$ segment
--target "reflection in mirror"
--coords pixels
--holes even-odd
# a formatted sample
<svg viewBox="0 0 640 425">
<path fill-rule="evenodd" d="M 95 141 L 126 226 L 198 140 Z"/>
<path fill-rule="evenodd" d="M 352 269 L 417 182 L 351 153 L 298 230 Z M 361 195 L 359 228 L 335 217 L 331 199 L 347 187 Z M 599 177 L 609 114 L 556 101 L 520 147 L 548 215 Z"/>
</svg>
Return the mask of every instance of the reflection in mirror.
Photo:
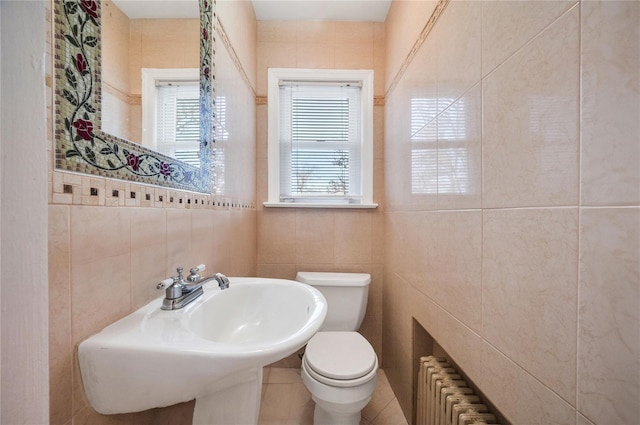
<svg viewBox="0 0 640 425">
<path fill-rule="evenodd" d="M 115 0 L 103 0 L 102 27 L 102 80 L 103 108 L 102 131 L 138 143 L 193 165 L 199 165 L 198 145 L 199 129 L 199 13 L 197 0 L 180 0 L 176 1 L 158 0 L 151 1 Z"/>
<path fill-rule="evenodd" d="M 122 19 L 114 39 L 110 41 L 103 40 L 102 25 L 120 13 L 110 0 L 62 0 L 54 2 L 55 28 L 56 168 L 60 169 L 208 193 L 212 193 L 211 180 L 214 93 L 213 54 L 215 14 L 215 0 L 200 0 L 194 5 L 199 11 L 200 19 L 174 22 L 179 27 L 183 24 L 180 34 L 195 33 L 193 45 L 185 46 L 186 41 L 181 39 L 171 47 L 172 36 L 165 31 L 170 25 L 136 20 L 132 23 Z M 146 130 L 140 119 L 134 120 L 130 117 L 142 115 L 142 69 L 145 65 L 158 85 L 168 87 L 169 97 L 175 99 L 180 97 L 187 110 L 180 122 L 188 141 L 185 148 L 181 145 L 183 161 L 144 146 L 140 143 Z M 178 66 L 181 74 L 157 77 L 157 72 L 166 72 L 160 67 L 180 54 L 182 58 Z M 102 56 L 103 41 L 107 50 L 117 52 L 121 58 L 112 60 Z M 149 10 L 150 1 L 126 0 L 125 4 L 138 4 Z M 163 3 L 174 3 L 185 9 L 187 0 L 159 0 Z M 187 96 L 175 96 L 176 87 L 186 87 Z M 132 54 L 119 47 L 134 44 L 138 47 Z M 200 87 L 196 95 L 193 84 L 194 76 Z M 115 116 L 105 109 L 115 104 Z M 150 132 L 157 134 L 160 127 L 154 125 Z M 159 109 L 157 99 L 154 106 L 147 109 Z M 158 138 L 151 138 L 159 149 Z M 178 150 L 174 139 L 173 154 Z M 103 83 L 103 70 L 107 71 Z M 166 44 L 156 44 L 160 39 Z"/>
</svg>

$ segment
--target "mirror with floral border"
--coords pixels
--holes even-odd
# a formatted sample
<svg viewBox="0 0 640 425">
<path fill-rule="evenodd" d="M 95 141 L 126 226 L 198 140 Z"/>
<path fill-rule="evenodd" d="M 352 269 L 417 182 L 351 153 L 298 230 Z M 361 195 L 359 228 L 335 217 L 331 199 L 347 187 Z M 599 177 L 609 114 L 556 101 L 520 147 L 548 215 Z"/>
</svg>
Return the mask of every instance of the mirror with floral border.
<svg viewBox="0 0 640 425">
<path fill-rule="evenodd" d="M 154 151 L 141 145 L 107 134 L 101 130 L 102 111 L 101 106 L 101 5 L 99 0 L 54 0 L 55 85 L 55 168 L 61 170 L 82 173 L 210 194 L 213 190 L 211 180 L 213 159 L 214 127 L 214 50 L 215 0 L 199 0 L 200 16 L 200 167 L 194 166 Z"/>
</svg>

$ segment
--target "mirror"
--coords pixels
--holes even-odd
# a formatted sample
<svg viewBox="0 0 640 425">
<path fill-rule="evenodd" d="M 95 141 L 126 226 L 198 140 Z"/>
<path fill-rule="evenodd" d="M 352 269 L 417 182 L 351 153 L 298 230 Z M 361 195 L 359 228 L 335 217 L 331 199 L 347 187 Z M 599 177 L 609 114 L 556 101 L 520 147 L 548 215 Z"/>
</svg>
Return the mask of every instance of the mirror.
<svg viewBox="0 0 640 425">
<path fill-rule="evenodd" d="M 138 143 L 172 157 L 181 159 L 180 152 L 198 152 L 199 112 L 199 9 L 197 0 L 168 1 L 102 0 L 102 131 Z M 187 155 L 186 162 L 193 163 Z"/>
<path fill-rule="evenodd" d="M 213 56 L 215 13 L 215 0 L 198 0 L 199 21 L 189 23 L 189 33 L 196 33 L 195 46 L 182 46 L 182 51 L 189 51 L 189 65 L 196 64 L 196 70 L 187 75 L 167 79 L 171 88 L 181 85 L 184 78 L 198 81 L 199 91 L 191 85 L 190 106 L 191 116 L 187 115 L 192 142 L 191 160 L 181 160 L 144 145 L 121 128 L 137 126 L 123 125 L 131 122 L 131 115 L 141 115 L 141 107 L 137 107 L 137 112 L 120 108 L 120 113 L 114 116 L 108 108 L 118 101 L 132 99 L 128 93 L 114 90 L 119 82 L 106 72 L 115 67 L 125 67 L 107 56 L 114 53 L 114 42 L 101 34 L 102 24 L 110 20 L 115 9 L 109 0 L 66 0 L 54 2 L 55 32 L 55 115 L 56 168 L 66 170 L 207 193 L 211 193 L 211 168 L 212 160 L 214 91 Z M 164 25 L 155 25 L 156 31 L 150 35 L 149 43 L 157 45 L 162 35 L 157 29 Z M 187 8 L 185 0 L 157 0 L 163 3 L 178 3 L 183 10 Z M 148 9 L 153 7 L 150 1 L 129 1 L 125 3 L 137 3 Z M 170 55 L 156 54 L 156 58 L 165 58 Z M 199 127 L 193 124 L 199 117 Z M 138 134 L 144 127 L 140 123 Z M 167 50 L 167 46 L 155 48 Z M 157 143 L 154 135 L 152 142 Z"/>
</svg>

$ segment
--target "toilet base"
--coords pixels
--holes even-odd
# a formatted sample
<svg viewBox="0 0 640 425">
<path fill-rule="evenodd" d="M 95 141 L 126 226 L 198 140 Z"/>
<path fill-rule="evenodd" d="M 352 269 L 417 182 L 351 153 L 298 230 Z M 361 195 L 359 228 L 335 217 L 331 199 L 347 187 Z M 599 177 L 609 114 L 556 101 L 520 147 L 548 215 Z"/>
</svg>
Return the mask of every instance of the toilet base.
<svg viewBox="0 0 640 425">
<path fill-rule="evenodd" d="M 309 375 L 305 360 L 303 359 L 301 371 L 302 381 L 311 394 L 312 398 L 316 405 L 314 412 L 314 425 L 359 425 L 361 417 L 361 411 L 370 401 L 376 387 L 377 381 L 377 358 L 376 361 L 376 369 L 372 370 L 368 379 L 360 385 L 356 385 L 352 387 L 336 387 L 327 385 L 316 380 Z"/>
<path fill-rule="evenodd" d="M 355 404 L 350 404 L 332 403 L 325 400 L 320 400 L 315 397 L 312 397 L 316 405 L 314 411 L 314 425 L 359 425 L 361 418 L 361 410 L 367 405 L 371 398 L 371 396 Z"/>
</svg>

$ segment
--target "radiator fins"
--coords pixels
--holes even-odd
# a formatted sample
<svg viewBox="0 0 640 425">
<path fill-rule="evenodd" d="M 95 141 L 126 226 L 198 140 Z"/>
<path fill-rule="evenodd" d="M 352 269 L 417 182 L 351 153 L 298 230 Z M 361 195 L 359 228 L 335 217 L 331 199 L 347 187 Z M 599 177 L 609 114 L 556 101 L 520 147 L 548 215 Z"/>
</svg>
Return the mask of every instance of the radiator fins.
<svg viewBox="0 0 640 425">
<path fill-rule="evenodd" d="M 421 358 L 418 375 L 417 404 L 417 425 L 473 425 L 498 424 L 496 417 L 490 413 L 488 408 L 467 384 L 452 366 L 446 362 L 445 358 L 430 356 Z"/>
</svg>

